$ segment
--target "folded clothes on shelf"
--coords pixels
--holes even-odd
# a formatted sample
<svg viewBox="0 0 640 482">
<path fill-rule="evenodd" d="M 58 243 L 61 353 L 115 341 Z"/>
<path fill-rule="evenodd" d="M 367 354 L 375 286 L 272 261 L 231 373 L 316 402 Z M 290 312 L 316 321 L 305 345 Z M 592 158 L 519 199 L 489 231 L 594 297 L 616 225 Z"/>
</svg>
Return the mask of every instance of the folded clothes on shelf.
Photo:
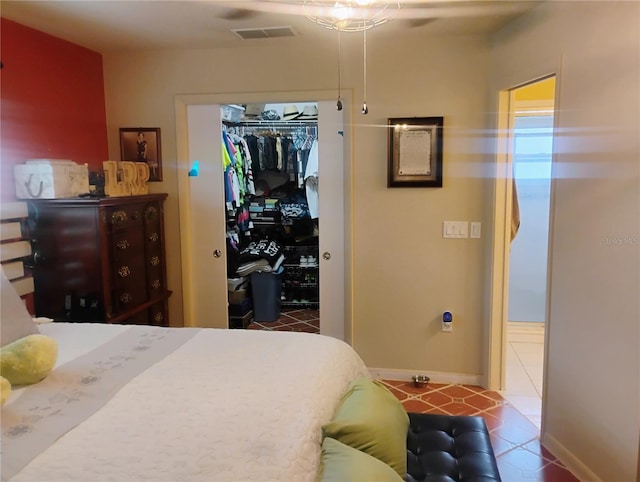
<svg viewBox="0 0 640 482">
<path fill-rule="evenodd" d="M 255 271 L 270 272 L 274 272 L 279 269 L 285 258 L 282 247 L 276 241 L 264 238 L 256 242 L 253 241 L 244 249 L 240 252 L 239 259 L 240 264 L 236 271 L 238 275 L 245 276 Z"/>
</svg>

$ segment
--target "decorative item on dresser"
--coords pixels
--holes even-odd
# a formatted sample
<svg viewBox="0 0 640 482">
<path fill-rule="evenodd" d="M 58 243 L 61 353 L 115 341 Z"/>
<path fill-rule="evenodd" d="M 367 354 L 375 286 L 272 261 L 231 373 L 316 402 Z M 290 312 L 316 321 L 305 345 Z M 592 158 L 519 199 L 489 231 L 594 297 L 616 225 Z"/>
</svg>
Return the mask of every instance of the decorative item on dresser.
<svg viewBox="0 0 640 482">
<path fill-rule="evenodd" d="M 92 321 L 112 323 L 145 324 L 169 326 L 168 298 L 172 292 L 167 291 L 165 257 L 163 203 L 168 194 L 151 194 L 136 196 L 97 198 L 82 198 L 29 201 L 29 214 L 34 262 L 35 302 L 36 315 L 49 317 L 59 321 Z"/>
</svg>

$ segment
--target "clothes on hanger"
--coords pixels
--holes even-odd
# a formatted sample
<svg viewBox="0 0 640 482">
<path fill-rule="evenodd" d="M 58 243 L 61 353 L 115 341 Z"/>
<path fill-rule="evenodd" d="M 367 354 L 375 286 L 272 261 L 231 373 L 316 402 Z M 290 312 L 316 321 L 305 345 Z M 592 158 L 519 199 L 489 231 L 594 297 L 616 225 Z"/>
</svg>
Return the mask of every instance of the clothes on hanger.
<svg viewBox="0 0 640 482">
<path fill-rule="evenodd" d="M 280 198 L 288 197 L 291 193 L 291 185 L 312 197 L 309 202 L 296 207 L 283 203 L 287 212 L 282 216 L 288 225 L 300 215 L 308 218 L 310 212 L 317 218 L 318 191 L 317 125 L 292 125 L 285 123 L 270 122 L 267 126 L 261 124 L 253 125 L 231 125 L 223 123 L 222 141 L 222 154 L 224 173 L 225 199 L 227 208 L 227 218 L 236 222 L 241 232 L 248 235 L 252 227 L 252 219 L 249 205 L 254 197 L 259 194 Z M 279 182 L 272 182 L 276 175 Z"/>
<path fill-rule="evenodd" d="M 304 180 L 307 199 L 310 215 L 312 219 L 317 219 L 319 216 L 319 212 L 318 175 L 318 141 L 314 139 L 309 154 L 304 176 Z"/>
</svg>

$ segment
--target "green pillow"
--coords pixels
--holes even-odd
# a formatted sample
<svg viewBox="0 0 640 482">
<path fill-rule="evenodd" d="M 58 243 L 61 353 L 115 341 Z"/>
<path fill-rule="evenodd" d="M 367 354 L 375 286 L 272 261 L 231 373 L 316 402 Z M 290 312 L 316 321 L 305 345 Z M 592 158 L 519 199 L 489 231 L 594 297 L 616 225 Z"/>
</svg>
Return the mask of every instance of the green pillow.
<svg viewBox="0 0 640 482">
<path fill-rule="evenodd" d="M 344 396 L 332 421 L 323 426 L 323 435 L 337 440 L 351 447 L 362 451 L 376 458 L 392 467 L 403 479 L 406 474 L 406 441 L 409 422 L 408 415 L 399 400 L 380 382 L 361 378 L 353 382 Z"/>
<path fill-rule="evenodd" d="M 0 377 L 0 405 L 4 405 L 4 404 L 9 397 L 11 393 L 11 385 L 9 381 L 5 378 L 1 376 Z"/>
<path fill-rule="evenodd" d="M 58 352 L 56 339 L 40 334 L 33 334 L 22 338 L 0 348 L 0 375 L 5 378 L 13 385 L 24 385 L 36 383 L 48 376 L 55 364 Z"/>
<path fill-rule="evenodd" d="M 402 482 L 403 480 L 391 467 L 379 460 L 361 451 L 343 444 L 331 438 L 325 438 L 322 444 L 322 455 L 320 467 L 316 482 L 335 482 L 356 481 L 379 482 Z"/>
</svg>

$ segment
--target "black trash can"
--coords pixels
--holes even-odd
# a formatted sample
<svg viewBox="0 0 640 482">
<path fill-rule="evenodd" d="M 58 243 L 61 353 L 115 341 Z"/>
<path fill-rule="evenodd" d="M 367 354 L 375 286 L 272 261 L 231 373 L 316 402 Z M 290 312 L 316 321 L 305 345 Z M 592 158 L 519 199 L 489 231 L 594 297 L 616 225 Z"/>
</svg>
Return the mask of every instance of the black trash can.
<svg viewBox="0 0 640 482">
<path fill-rule="evenodd" d="M 281 310 L 281 292 L 282 288 L 281 271 L 277 273 L 271 272 L 253 272 L 251 275 L 251 286 L 253 302 L 254 317 L 254 321 L 259 322 L 270 322 L 275 321 L 279 318 Z"/>
</svg>

